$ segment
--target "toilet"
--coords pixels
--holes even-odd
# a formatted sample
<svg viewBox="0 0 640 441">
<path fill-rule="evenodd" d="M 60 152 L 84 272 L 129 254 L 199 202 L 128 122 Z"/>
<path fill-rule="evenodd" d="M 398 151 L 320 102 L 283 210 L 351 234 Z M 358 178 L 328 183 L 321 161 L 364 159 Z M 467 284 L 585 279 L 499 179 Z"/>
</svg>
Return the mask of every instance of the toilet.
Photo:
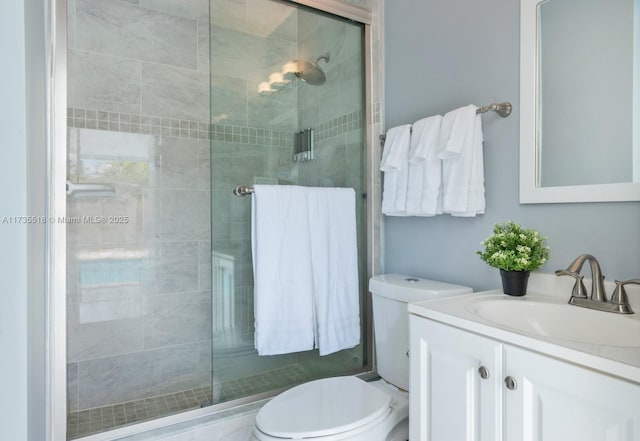
<svg viewBox="0 0 640 441">
<path fill-rule="evenodd" d="M 308 382 L 292 388 L 273 398 L 258 411 L 251 440 L 274 441 L 308 439 L 322 441 L 348 440 L 353 441 L 408 441 L 409 388 L 409 340 L 407 303 L 448 296 L 465 294 L 473 291 L 468 287 L 395 274 L 376 276 L 370 279 L 369 287 L 373 300 L 375 343 L 378 374 L 383 378 L 369 383 L 354 376 L 333 377 Z"/>
</svg>

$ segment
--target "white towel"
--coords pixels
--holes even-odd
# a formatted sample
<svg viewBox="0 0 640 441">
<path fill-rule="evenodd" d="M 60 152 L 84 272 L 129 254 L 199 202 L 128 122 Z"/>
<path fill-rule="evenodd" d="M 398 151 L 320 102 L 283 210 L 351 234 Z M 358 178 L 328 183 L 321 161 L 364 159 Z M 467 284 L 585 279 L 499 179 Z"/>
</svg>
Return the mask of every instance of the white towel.
<svg viewBox="0 0 640 441">
<path fill-rule="evenodd" d="M 477 106 L 469 105 L 447 113 L 442 119 L 438 158 L 443 159 L 442 170 L 442 197 L 443 211 L 454 216 L 469 217 L 484 213 L 485 206 L 484 191 L 484 177 L 482 144 L 483 140 L 482 129 L 482 121 L 480 115 L 476 114 Z"/>
<path fill-rule="evenodd" d="M 442 116 L 437 115 L 419 120 L 413 124 L 410 145 L 406 211 L 407 215 L 426 216 L 432 216 L 442 213 L 441 206 L 441 173 L 442 161 L 436 157 Z"/>
<path fill-rule="evenodd" d="M 316 188 L 292 186 L 255 185 L 252 206 L 252 242 L 254 277 L 255 346 L 260 355 L 273 355 L 319 348 L 321 356 L 357 345 L 360 339 L 359 292 L 355 206 L 355 193 L 353 189 L 335 188 Z"/>
<path fill-rule="evenodd" d="M 469 105 L 449 112 L 444 115 L 441 126 L 440 147 L 438 157 L 442 159 L 457 158 L 468 147 L 468 143 L 472 136 L 477 107 L 473 105 Z"/>
<path fill-rule="evenodd" d="M 309 188 L 308 201 L 311 243 L 312 275 L 317 327 L 317 346 L 321 356 L 356 346 L 360 341 L 360 320 L 358 266 L 355 203 L 355 191 L 350 188 Z"/>
<path fill-rule="evenodd" d="M 310 244 L 311 235 L 307 205 L 307 193 L 305 188 L 292 186 L 255 185 L 252 200 L 252 242 L 254 281 L 255 346 L 260 355 L 272 355 L 313 349 L 315 337 L 314 329 L 315 325 L 313 301 L 313 292 Z"/>
<path fill-rule="evenodd" d="M 481 115 L 477 114 L 475 120 L 473 144 L 473 154 L 471 171 L 471 175 L 469 183 L 469 192 L 467 204 L 467 210 L 464 212 L 453 212 L 451 216 L 469 217 L 473 217 L 477 214 L 484 214 L 486 206 L 485 196 L 484 175 L 483 144 L 483 137 L 482 120 Z"/>
<path fill-rule="evenodd" d="M 384 172 L 384 184 L 382 200 L 382 212 L 387 215 L 406 216 L 407 189 L 408 177 L 408 156 L 410 147 L 411 125 L 402 125 L 391 129 L 387 132 L 380 166 L 380 170 Z"/>
</svg>

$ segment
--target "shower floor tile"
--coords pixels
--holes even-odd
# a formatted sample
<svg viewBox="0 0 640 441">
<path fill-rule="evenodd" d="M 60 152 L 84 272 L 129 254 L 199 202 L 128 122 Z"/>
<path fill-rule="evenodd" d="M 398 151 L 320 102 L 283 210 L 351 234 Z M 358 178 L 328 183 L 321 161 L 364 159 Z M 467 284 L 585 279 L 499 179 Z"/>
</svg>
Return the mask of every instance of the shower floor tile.
<svg viewBox="0 0 640 441">
<path fill-rule="evenodd" d="M 299 364 L 294 363 L 287 366 L 252 375 L 216 383 L 213 388 L 209 387 L 203 387 L 155 397 L 137 400 L 96 408 L 69 413 L 67 419 L 67 440 L 75 439 L 139 422 L 156 418 L 238 398 L 252 395 L 308 381 L 310 376 L 309 371 Z"/>
<path fill-rule="evenodd" d="M 227 381 L 219 384 L 218 387 L 213 387 L 216 391 L 216 402 L 224 402 L 242 396 L 248 396 L 308 381 L 309 375 L 301 365 L 297 364 L 293 364 L 288 366 L 254 375 Z"/>
<path fill-rule="evenodd" d="M 119 427 L 192 409 L 200 408 L 201 405 L 210 403 L 213 397 L 211 388 L 203 387 L 174 393 L 96 408 L 69 413 L 67 417 L 67 439 L 71 440 L 89 435 L 106 431 Z"/>
</svg>

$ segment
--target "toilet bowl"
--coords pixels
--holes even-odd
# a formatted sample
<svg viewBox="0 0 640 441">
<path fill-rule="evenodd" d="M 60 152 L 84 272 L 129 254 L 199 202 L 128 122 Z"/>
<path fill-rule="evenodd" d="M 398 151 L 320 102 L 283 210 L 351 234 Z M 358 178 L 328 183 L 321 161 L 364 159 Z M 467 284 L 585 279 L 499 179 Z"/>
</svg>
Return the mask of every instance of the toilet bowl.
<svg viewBox="0 0 640 441">
<path fill-rule="evenodd" d="M 407 303 L 433 298 L 470 293 L 472 288 L 395 274 L 372 277 L 369 287 L 373 297 L 374 325 L 378 372 L 382 379 L 366 382 L 354 376 L 333 377 L 308 382 L 289 389 L 271 400 L 258 411 L 251 441 L 275 441 L 308 439 L 322 441 L 408 441 L 409 394 L 408 321 Z"/>
</svg>

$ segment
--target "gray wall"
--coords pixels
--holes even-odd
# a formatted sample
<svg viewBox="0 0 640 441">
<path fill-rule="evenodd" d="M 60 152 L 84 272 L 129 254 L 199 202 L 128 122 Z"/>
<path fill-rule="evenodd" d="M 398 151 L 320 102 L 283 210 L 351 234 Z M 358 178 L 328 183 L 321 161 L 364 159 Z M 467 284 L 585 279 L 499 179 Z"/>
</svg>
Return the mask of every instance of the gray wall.
<svg viewBox="0 0 640 441">
<path fill-rule="evenodd" d="M 519 83 L 519 3 L 512 0 L 489 0 L 481 2 L 466 0 L 386 1 L 385 10 L 385 127 L 412 122 L 422 117 L 447 111 L 469 103 L 484 105 L 494 101 L 508 100 L 514 105 L 514 113 L 504 120 L 494 113 L 483 114 L 487 213 L 475 218 L 455 218 L 445 215 L 429 218 L 385 218 L 385 271 L 407 273 L 470 285 L 477 290 L 499 287 L 499 272 L 483 263 L 475 253 L 481 247 L 480 242 L 490 234 L 493 224 L 510 219 L 536 229 L 548 238 L 553 258 L 540 270 L 546 273 L 567 265 L 580 253 L 589 252 L 599 259 L 607 279 L 640 277 L 640 202 L 614 203 L 520 205 L 518 199 Z"/>
<path fill-rule="evenodd" d="M 47 143 L 46 119 L 48 86 L 46 81 L 47 51 L 45 36 L 46 30 L 44 25 L 46 18 L 43 2 L 36 0 L 26 0 L 25 6 L 26 102 L 26 136 L 27 168 L 31 173 L 27 180 L 27 213 L 44 215 L 46 206 L 47 170 L 46 152 L 44 147 Z M 46 248 L 44 223 L 30 225 L 27 230 L 28 306 L 28 358 L 28 440 L 41 440 L 45 438 L 48 409 L 46 403 L 46 336 L 48 323 L 46 319 L 47 303 L 46 291 L 47 275 L 47 261 L 43 258 Z"/>
<path fill-rule="evenodd" d="M 44 353 L 44 259 L 43 224 L 29 225 L 3 222 L 0 226 L 0 280 L 2 280 L 0 318 L 0 349 L 2 356 L 0 367 L 0 426 L 3 439 L 22 440 L 44 440 L 45 422 Z M 45 109 L 44 73 L 45 53 L 43 33 L 44 2 L 12 0 L 3 3 L 0 18 L 0 50 L 5 64 L 0 85 L 0 133 L 4 134 L 0 151 L 0 184 L 5 191 L 0 193 L 0 218 L 7 216 L 44 215 L 43 190 L 45 149 L 43 113 Z M 33 171 L 33 176 L 27 176 L 27 170 Z"/>
<path fill-rule="evenodd" d="M 0 313 L 0 346 L 3 361 L 0 365 L 0 385 L 3 391 L 0 397 L 0 410 L 3 438 L 21 440 L 27 439 L 27 262 L 26 258 L 27 244 L 27 232 L 23 225 L 0 225 L 0 241 L 3 245 L 0 257 L 0 276 L 2 280 L 2 309 Z M 0 109 L 0 128 L 3 134 L 3 145 L 0 164 L 0 185 L 13 191 L 2 191 L 0 198 L 0 216 L 18 216 L 26 214 L 27 202 L 25 171 L 27 159 L 26 147 L 25 58 L 25 11 L 22 2 L 12 1 L 4 4 L 0 20 L 0 47 L 4 56 L 3 80 L 0 84 L 0 94 L 2 105 Z"/>
</svg>

